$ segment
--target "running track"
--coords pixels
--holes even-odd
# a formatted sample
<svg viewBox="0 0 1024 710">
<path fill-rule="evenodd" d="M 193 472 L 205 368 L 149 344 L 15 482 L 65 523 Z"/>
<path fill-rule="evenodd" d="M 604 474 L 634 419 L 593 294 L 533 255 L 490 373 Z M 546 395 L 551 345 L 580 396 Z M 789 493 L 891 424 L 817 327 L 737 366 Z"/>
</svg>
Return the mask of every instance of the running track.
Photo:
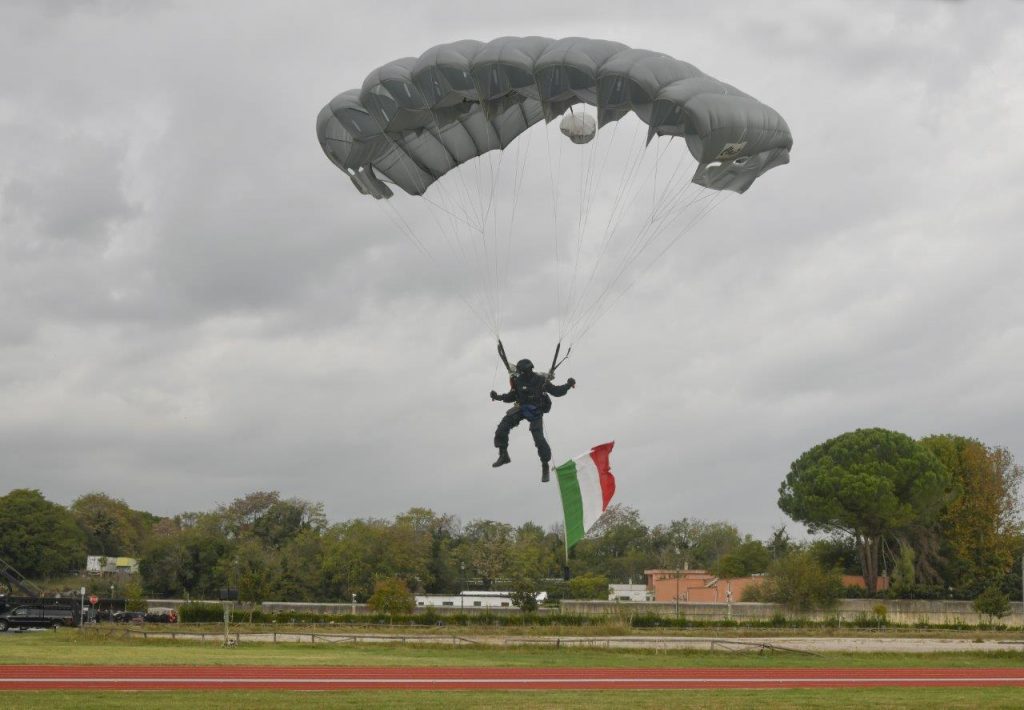
<svg viewBox="0 0 1024 710">
<path fill-rule="evenodd" d="M 1024 668 L 960 669 L 845 669 L 704 669 L 670 668 L 662 669 L 588 668 L 453 668 L 206 666 L 110 666 L 0 665 L 0 691 L 25 690 L 257 690 L 554 690 L 732 688 L 827 688 L 884 686 L 941 687 L 1024 686 Z"/>
</svg>

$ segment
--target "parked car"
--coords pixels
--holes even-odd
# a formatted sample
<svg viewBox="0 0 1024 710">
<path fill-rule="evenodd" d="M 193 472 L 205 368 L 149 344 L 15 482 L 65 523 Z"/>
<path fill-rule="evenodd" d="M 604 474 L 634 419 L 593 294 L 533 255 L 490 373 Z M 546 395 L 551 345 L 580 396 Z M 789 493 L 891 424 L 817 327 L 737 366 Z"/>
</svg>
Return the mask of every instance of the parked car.
<svg viewBox="0 0 1024 710">
<path fill-rule="evenodd" d="M 177 612 L 172 608 L 150 608 L 145 615 L 145 621 L 157 623 L 176 623 L 178 620 Z"/>
<path fill-rule="evenodd" d="M 118 611 L 113 614 L 113 621 L 123 623 L 141 623 L 146 621 L 146 612 L 140 611 Z"/>
<path fill-rule="evenodd" d="M 34 606 L 30 605 L 17 607 L 0 615 L 0 633 L 12 629 L 19 630 L 27 628 L 57 628 L 61 626 L 74 626 L 76 622 L 74 609 L 66 607 Z"/>
</svg>

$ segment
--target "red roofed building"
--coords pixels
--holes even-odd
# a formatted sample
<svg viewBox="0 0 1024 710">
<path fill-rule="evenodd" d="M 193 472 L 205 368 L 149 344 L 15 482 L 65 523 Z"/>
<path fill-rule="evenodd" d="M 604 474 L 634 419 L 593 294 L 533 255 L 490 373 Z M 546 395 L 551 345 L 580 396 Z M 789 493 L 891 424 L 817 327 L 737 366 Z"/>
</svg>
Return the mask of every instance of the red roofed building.
<svg viewBox="0 0 1024 710">
<path fill-rule="evenodd" d="M 645 571 L 648 589 L 653 593 L 653 600 L 659 602 L 678 602 L 704 602 L 721 603 L 742 601 L 743 590 L 764 580 L 764 575 L 748 576 L 728 579 L 719 577 L 704 570 L 692 570 L 686 569 L 676 570 L 657 569 Z M 867 587 L 861 575 L 844 575 L 841 580 L 844 586 Z M 877 587 L 880 591 L 888 588 L 888 577 L 879 577 Z"/>
</svg>

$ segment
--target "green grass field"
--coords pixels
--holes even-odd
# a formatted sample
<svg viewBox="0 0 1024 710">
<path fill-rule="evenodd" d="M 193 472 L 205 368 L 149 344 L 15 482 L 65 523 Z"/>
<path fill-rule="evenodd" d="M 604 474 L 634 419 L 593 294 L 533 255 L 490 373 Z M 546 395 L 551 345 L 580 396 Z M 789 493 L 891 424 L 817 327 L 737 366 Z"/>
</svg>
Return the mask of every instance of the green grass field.
<svg viewBox="0 0 1024 710">
<path fill-rule="evenodd" d="M 72 692 L 21 692 L 0 694 L 0 709 L 23 709 L 73 707 L 85 710 L 113 708 L 188 708 L 195 710 L 210 708 L 434 708 L 446 710 L 469 708 L 516 708 L 520 710 L 574 708 L 602 710 L 648 708 L 839 708 L 846 707 L 909 708 L 1021 708 L 1023 696 L 1020 688 L 964 689 L 909 688 L 905 689 L 860 688 L 847 690 L 806 689 L 802 690 L 573 691 L 555 692 L 535 691 L 501 692 L 448 691 L 442 692 L 345 691 L 332 693 L 319 691 L 253 692 L 209 691 L 200 693 L 163 691 L 106 693 Z"/>
<path fill-rule="evenodd" d="M 0 664 L 78 664 L 435 666 L 634 667 L 1021 667 L 1024 655 L 1016 652 L 936 654 L 828 654 L 821 656 L 789 653 L 657 651 L 535 647 L 485 648 L 394 645 L 315 644 L 251 644 L 227 649 L 216 644 L 107 638 L 69 629 L 56 632 L 9 633 L 0 635 Z M 476 708 L 484 707 L 549 708 L 582 707 L 592 708 L 699 707 L 847 707 L 871 705 L 889 708 L 959 707 L 1014 708 L 1024 706 L 1024 690 L 1017 688 L 860 688 L 852 689 L 763 690 L 528 691 L 512 692 L 449 691 L 445 692 L 410 691 L 268 692 L 261 691 L 147 692 L 34 691 L 0 693 L 0 708 L 150 708 L 286 707 L 300 703 L 305 707 L 373 707 Z"/>
</svg>

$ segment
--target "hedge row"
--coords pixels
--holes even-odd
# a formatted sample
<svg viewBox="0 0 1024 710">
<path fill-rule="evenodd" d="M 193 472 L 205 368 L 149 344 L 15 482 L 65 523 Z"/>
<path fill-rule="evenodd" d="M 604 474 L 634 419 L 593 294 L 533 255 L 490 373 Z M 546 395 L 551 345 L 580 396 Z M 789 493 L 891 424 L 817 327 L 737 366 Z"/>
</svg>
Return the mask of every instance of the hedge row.
<svg viewBox="0 0 1024 710">
<path fill-rule="evenodd" d="M 252 623 L 312 624 L 323 623 L 370 625 L 465 626 L 490 626 L 503 627 L 548 626 L 590 627 L 606 625 L 615 621 L 615 617 L 571 614 L 496 614 L 485 612 L 480 613 L 439 615 L 430 610 L 418 613 L 398 615 L 374 614 L 342 614 L 338 615 L 292 612 L 267 612 L 257 609 L 251 612 Z M 633 628 L 811 628 L 912 628 L 946 630 L 989 629 L 1006 629 L 1005 625 L 974 625 L 959 621 L 948 624 L 933 624 L 922 622 L 909 625 L 894 624 L 888 621 L 882 607 L 878 613 L 870 615 L 863 614 L 850 621 L 841 621 L 836 617 L 818 621 L 789 617 L 779 613 L 762 620 L 704 620 L 648 614 L 631 615 L 622 619 Z M 185 603 L 178 609 L 181 622 L 203 623 L 218 622 L 223 619 L 223 609 L 220 605 L 205 603 Z M 235 621 L 249 621 L 249 610 L 237 609 L 233 616 Z"/>
<path fill-rule="evenodd" d="M 316 623 L 400 625 L 499 626 L 594 626 L 606 624 L 609 620 L 600 616 L 561 614 L 541 615 L 529 613 L 525 614 L 506 613 L 502 614 L 483 613 L 439 615 L 430 610 L 411 614 L 324 614 L 291 611 L 267 612 L 260 609 L 236 609 L 233 613 L 233 620 L 238 621 L 243 620 L 255 623 Z M 223 607 L 217 604 L 205 603 L 185 603 L 178 609 L 181 622 L 203 623 L 223 621 Z"/>
</svg>

